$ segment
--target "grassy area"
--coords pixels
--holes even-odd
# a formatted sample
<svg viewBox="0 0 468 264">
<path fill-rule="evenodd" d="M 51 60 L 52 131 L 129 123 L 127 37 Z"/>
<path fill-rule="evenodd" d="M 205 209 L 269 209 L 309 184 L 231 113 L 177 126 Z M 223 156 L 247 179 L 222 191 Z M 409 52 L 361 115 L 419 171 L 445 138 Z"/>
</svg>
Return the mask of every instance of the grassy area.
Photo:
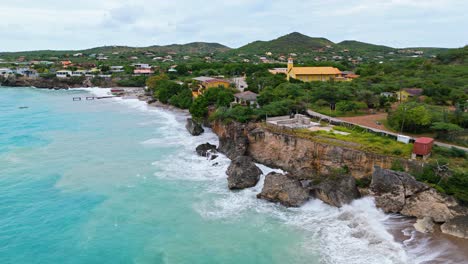
<svg viewBox="0 0 468 264">
<path fill-rule="evenodd" d="M 313 141 L 360 150 L 362 151 L 397 157 L 409 158 L 411 154 L 413 145 L 411 144 L 406 144 L 398 142 L 394 139 L 377 135 L 372 133 L 365 132 L 359 129 L 352 130 L 344 127 L 335 126 L 333 130 L 349 133 L 348 135 L 337 134 L 332 131 L 311 131 L 307 129 L 283 130 L 279 129 L 283 133 L 292 134 L 299 137 L 309 139 Z M 270 131 L 275 129 L 269 127 Z"/>
</svg>

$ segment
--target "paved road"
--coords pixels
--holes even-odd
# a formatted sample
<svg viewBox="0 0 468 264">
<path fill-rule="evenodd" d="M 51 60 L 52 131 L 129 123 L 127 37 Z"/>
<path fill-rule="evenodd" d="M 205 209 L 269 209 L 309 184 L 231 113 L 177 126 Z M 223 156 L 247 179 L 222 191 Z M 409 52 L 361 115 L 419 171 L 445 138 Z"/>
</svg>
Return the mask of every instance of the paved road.
<svg viewBox="0 0 468 264">
<path fill-rule="evenodd" d="M 325 115 L 319 113 L 308 109 L 307 112 L 308 115 L 314 117 L 330 122 L 335 123 L 346 123 L 361 127 L 378 133 L 382 133 L 390 135 L 397 137 L 398 135 L 399 134 L 386 130 L 385 128 L 381 129 L 373 127 L 366 126 L 348 121 L 337 118 L 335 118 Z M 468 148 L 450 144 L 444 143 L 439 141 L 435 141 L 434 144 L 440 146 L 448 148 L 454 147 L 466 151 L 464 152 L 468 152 Z M 415 138 L 410 136 L 410 138 L 414 140 Z"/>
</svg>

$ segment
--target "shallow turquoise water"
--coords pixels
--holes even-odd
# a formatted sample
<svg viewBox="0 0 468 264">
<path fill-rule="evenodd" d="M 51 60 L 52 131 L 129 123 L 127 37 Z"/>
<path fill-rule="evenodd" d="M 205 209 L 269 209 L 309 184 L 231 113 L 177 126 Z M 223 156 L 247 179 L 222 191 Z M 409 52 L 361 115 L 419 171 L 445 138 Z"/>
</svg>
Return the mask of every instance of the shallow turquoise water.
<svg viewBox="0 0 468 264">
<path fill-rule="evenodd" d="M 0 263 L 258 263 L 313 262 L 317 257 L 315 253 L 305 252 L 297 254 L 301 244 L 301 234 L 293 228 L 288 228 L 269 216 L 253 212 L 236 213 L 217 216 L 216 199 L 225 196 L 222 186 L 226 183 L 223 175 L 218 175 L 226 164 L 226 160 L 220 161 L 219 167 L 213 167 L 209 162 L 194 155 L 193 148 L 197 143 L 186 135 L 181 122 L 172 114 L 164 112 L 148 112 L 110 100 L 72 102 L 71 98 L 86 92 L 78 91 L 51 91 L 45 90 L 0 88 Z M 216 141 L 212 135 L 202 139 Z M 26 105 L 28 109 L 18 109 Z"/>
<path fill-rule="evenodd" d="M 194 150 L 197 145 L 206 142 L 217 143 L 217 137 L 209 131 L 199 137 L 191 137 L 184 129 L 185 114 L 149 108 L 137 100 L 119 100 L 109 99 L 73 102 L 72 97 L 90 95 L 86 90 L 55 91 L 26 88 L 0 88 L 0 263 L 348 263 L 417 263 L 385 229 L 386 216 L 376 209 L 371 198 L 362 199 L 340 209 L 333 208 L 313 199 L 302 208 L 289 209 L 254 198 L 262 187 L 262 181 L 254 188 L 236 192 L 228 191 L 225 171 L 230 161 L 222 156 L 212 162 L 197 156 Z M 264 174 L 272 170 L 261 165 Z M 105 90 L 91 89 L 99 94 Z"/>
</svg>

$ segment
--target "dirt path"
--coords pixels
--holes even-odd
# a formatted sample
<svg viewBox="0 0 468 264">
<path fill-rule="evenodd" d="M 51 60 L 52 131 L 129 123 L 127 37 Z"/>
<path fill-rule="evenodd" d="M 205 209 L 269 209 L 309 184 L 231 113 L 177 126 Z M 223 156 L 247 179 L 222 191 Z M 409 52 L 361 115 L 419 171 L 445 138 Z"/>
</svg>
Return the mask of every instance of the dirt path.
<svg viewBox="0 0 468 264">
<path fill-rule="evenodd" d="M 382 122 L 382 120 L 386 120 L 388 114 L 386 113 L 378 113 L 380 114 L 375 114 L 363 116 L 349 117 L 338 117 L 337 119 L 364 126 L 374 128 L 391 132 L 393 132 L 387 129 L 386 129 Z"/>
</svg>

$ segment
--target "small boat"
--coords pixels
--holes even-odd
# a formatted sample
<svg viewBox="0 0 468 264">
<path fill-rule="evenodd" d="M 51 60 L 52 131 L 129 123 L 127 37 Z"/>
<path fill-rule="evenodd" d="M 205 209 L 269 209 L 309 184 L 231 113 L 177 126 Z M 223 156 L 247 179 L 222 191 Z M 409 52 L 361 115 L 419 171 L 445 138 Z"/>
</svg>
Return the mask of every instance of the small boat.
<svg viewBox="0 0 468 264">
<path fill-rule="evenodd" d="M 17 108 L 21 109 L 26 109 L 30 107 L 27 106 L 21 106 Z"/>
</svg>

